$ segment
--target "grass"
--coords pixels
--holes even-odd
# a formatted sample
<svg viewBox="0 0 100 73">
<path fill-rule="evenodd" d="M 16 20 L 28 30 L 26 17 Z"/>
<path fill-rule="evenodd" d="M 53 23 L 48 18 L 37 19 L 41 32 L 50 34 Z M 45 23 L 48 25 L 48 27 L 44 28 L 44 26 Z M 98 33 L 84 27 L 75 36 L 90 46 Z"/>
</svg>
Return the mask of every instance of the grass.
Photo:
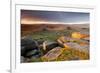
<svg viewBox="0 0 100 73">
<path fill-rule="evenodd" d="M 32 34 L 33 39 L 40 40 L 55 41 L 61 36 L 69 36 L 70 35 L 72 31 L 67 30 L 63 30 L 61 31 L 47 31 L 35 32 Z"/>
</svg>

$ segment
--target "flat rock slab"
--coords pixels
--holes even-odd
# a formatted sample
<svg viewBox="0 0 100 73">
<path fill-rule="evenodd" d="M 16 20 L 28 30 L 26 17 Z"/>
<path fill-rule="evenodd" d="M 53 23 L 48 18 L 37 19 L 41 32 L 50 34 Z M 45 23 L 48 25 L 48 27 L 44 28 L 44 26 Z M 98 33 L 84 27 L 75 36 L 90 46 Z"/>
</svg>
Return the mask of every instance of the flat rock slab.
<svg viewBox="0 0 100 73">
<path fill-rule="evenodd" d="M 62 47 L 57 47 L 51 50 L 42 57 L 42 58 L 47 60 L 50 61 L 55 59 L 62 53 L 61 48 Z"/>
<path fill-rule="evenodd" d="M 80 44 L 69 42 L 71 43 L 65 43 L 66 45 L 73 49 L 74 49 L 84 52 L 89 52 L 89 45 L 78 45 Z"/>
<path fill-rule="evenodd" d="M 89 40 L 89 37 L 81 39 L 71 38 L 72 37 L 67 37 L 63 36 L 65 37 L 59 39 L 57 40 L 63 41 L 64 40 L 66 42 L 82 42 L 89 43 L 85 40 Z"/>
</svg>

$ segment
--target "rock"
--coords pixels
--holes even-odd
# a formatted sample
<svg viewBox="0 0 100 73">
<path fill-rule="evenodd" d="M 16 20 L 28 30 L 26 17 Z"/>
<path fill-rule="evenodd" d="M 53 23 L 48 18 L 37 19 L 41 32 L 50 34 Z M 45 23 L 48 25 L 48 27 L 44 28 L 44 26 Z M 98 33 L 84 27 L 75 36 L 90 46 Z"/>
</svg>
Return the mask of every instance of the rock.
<svg viewBox="0 0 100 73">
<path fill-rule="evenodd" d="M 28 52 L 27 52 L 26 56 L 29 57 L 34 56 L 32 55 L 38 54 L 38 50 L 32 50 Z"/>
<path fill-rule="evenodd" d="M 30 38 L 23 38 L 25 39 L 21 39 L 21 46 L 25 46 L 31 48 L 32 47 L 33 48 L 37 48 L 38 44 L 36 41 Z"/>
<path fill-rule="evenodd" d="M 41 56 L 42 55 L 41 51 L 37 50 L 34 50 L 27 52 L 26 56 L 31 58 L 32 57 L 37 58 Z"/>
<path fill-rule="evenodd" d="M 89 41 L 88 41 L 84 39 L 79 39 L 67 37 L 64 36 L 60 38 L 57 40 L 58 44 L 62 47 L 63 47 L 67 46 L 63 43 L 76 43 L 80 45 L 89 45 Z"/>
<path fill-rule="evenodd" d="M 64 47 L 65 47 L 64 44 L 65 43 L 70 42 L 74 42 L 78 40 L 79 39 L 76 39 L 68 37 L 63 36 L 58 39 L 57 40 L 57 41 L 59 45 L 59 46 Z"/>
<path fill-rule="evenodd" d="M 65 43 L 68 47 L 74 49 L 84 52 L 89 52 L 89 45 L 78 45 L 80 44 L 69 42 L 71 43 Z"/>
<path fill-rule="evenodd" d="M 45 45 L 45 49 L 42 48 L 44 48 L 42 44 L 42 47 L 40 47 L 44 50 L 44 54 L 53 49 L 54 48 L 59 46 L 57 42 L 46 42 Z"/>
<path fill-rule="evenodd" d="M 61 48 L 62 47 L 58 47 L 54 48 L 47 53 L 41 58 L 44 60 L 51 61 L 55 59 L 62 53 Z"/>
<path fill-rule="evenodd" d="M 80 39 L 85 38 L 90 36 L 88 34 L 84 34 L 79 32 L 73 32 L 71 35 L 72 38 Z"/>
<path fill-rule="evenodd" d="M 30 56 L 27 56 L 27 53 L 33 50 L 39 50 L 38 45 L 38 43 L 32 39 L 30 38 L 25 38 L 21 39 L 21 56 L 28 57 Z"/>
</svg>

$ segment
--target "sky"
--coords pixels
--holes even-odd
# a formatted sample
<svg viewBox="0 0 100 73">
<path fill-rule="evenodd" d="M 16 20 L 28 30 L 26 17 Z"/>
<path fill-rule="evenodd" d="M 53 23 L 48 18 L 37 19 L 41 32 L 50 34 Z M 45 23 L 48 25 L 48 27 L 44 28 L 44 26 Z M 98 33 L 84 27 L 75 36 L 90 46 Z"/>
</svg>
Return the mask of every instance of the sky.
<svg viewBox="0 0 100 73">
<path fill-rule="evenodd" d="M 64 24 L 69 23 L 71 24 L 80 23 L 78 24 L 83 23 L 89 23 L 89 13 L 77 12 L 67 12 L 53 11 L 41 11 L 37 10 L 39 11 L 33 10 L 21 10 L 21 24 L 35 24 L 46 23 L 50 23 L 54 24 L 55 22 L 55 24 L 60 23 L 66 23 Z"/>
</svg>

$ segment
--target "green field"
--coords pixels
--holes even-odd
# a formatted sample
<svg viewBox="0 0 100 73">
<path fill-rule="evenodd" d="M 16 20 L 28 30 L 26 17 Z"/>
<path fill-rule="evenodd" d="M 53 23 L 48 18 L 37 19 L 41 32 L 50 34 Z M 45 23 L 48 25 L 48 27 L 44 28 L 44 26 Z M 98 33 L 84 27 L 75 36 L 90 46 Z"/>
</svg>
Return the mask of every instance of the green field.
<svg viewBox="0 0 100 73">
<path fill-rule="evenodd" d="M 72 30 L 64 30 L 60 31 L 45 31 L 35 32 L 31 34 L 32 38 L 36 40 L 40 40 L 49 41 L 56 41 L 59 37 L 64 36 L 70 36 L 72 34 L 70 33 L 74 31 Z"/>
</svg>

